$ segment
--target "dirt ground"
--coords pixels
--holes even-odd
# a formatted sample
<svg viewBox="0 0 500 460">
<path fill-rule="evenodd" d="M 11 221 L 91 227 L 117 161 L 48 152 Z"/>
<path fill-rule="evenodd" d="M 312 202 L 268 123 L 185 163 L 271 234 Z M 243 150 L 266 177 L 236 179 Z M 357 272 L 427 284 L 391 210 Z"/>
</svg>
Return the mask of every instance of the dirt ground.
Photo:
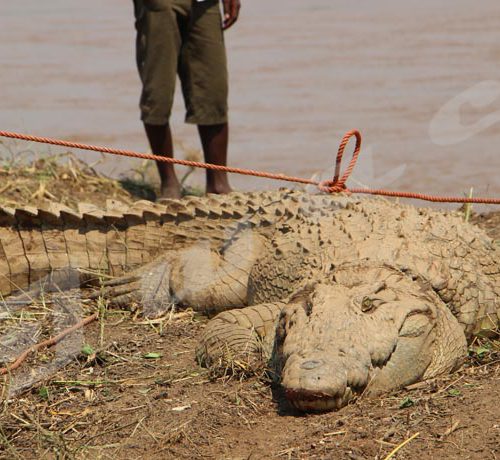
<svg viewBox="0 0 500 460">
<path fill-rule="evenodd" d="M 11 459 L 137 459 L 190 458 L 239 459 L 352 459 L 496 459 L 500 457 L 500 416 L 497 404 L 500 400 L 500 349 L 497 342 L 472 343 L 466 365 L 458 373 L 375 399 L 361 398 L 338 412 L 303 416 L 287 406 L 279 391 L 261 376 L 243 380 L 217 377 L 198 367 L 194 359 L 194 347 L 206 320 L 188 311 L 180 311 L 153 321 L 144 320 L 137 312 L 114 311 L 84 300 L 81 314 L 87 315 L 101 308 L 101 319 L 85 328 L 79 340 L 67 338 L 54 349 L 40 351 L 20 368 L 3 379 L 0 421 L 0 457 Z M 33 168 L 0 167 L 0 204 L 41 202 L 48 198 L 57 198 L 70 205 L 81 199 L 101 204 L 109 197 L 130 201 L 135 198 L 116 183 L 99 176 L 89 169 L 79 170 L 75 162 L 69 161 L 64 167 L 48 162 Z M 59 321 L 54 321 L 57 303 L 48 298 L 15 317 L 0 318 L 0 337 L 8 336 L 8 331 L 28 327 L 37 341 L 66 326 L 72 315 L 58 311 Z M 474 217 L 496 240 L 500 239 L 500 213 Z M 2 360 L 8 363 L 8 351 L 2 342 Z M 46 377 L 34 385 L 29 382 L 39 380 L 42 371 Z M 25 389 L 15 394 L 16 387 Z M 65 298 L 71 302 L 71 293 Z"/>
</svg>

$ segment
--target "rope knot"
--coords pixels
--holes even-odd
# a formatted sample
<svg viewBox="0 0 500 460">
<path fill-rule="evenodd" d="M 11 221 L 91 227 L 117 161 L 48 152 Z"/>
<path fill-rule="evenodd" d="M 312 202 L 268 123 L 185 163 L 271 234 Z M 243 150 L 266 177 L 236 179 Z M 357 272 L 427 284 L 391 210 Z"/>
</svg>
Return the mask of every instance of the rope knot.
<svg viewBox="0 0 500 460">
<path fill-rule="evenodd" d="M 345 192 L 347 189 L 345 185 L 346 184 L 341 184 L 339 181 L 335 182 L 332 180 L 324 180 L 324 181 L 319 182 L 318 187 L 322 192 L 327 193 L 338 193 Z"/>
<path fill-rule="evenodd" d="M 350 192 L 345 185 L 356 164 L 361 148 L 361 133 L 357 130 L 352 130 L 345 134 L 339 146 L 336 161 L 334 176 L 332 180 L 326 180 L 319 183 L 318 187 L 322 192 L 329 193 Z M 356 136 L 356 145 L 351 160 L 342 177 L 340 177 L 340 170 L 345 148 L 351 137 Z"/>
</svg>

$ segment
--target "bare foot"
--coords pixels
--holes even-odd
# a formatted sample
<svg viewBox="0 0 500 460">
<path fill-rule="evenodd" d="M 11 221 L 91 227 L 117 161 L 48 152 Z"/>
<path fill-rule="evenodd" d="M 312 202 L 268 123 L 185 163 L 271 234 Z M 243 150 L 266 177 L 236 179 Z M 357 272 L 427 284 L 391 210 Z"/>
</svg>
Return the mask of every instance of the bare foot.
<svg viewBox="0 0 500 460">
<path fill-rule="evenodd" d="M 230 193 L 233 191 L 229 184 L 226 181 L 225 185 L 224 183 L 220 184 L 221 183 L 211 185 L 207 185 L 206 189 L 206 193 L 221 194 L 225 194 Z"/>
<path fill-rule="evenodd" d="M 164 199 L 180 199 L 182 195 L 181 194 L 181 188 L 180 184 L 176 181 L 175 183 L 170 183 L 161 187 L 160 194 L 158 198 L 159 200 Z"/>
<path fill-rule="evenodd" d="M 206 193 L 221 194 L 225 194 L 229 193 L 233 191 L 229 183 L 227 173 L 219 171 L 214 171 L 208 170 L 207 173 L 206 189 Z"/>
</svg>

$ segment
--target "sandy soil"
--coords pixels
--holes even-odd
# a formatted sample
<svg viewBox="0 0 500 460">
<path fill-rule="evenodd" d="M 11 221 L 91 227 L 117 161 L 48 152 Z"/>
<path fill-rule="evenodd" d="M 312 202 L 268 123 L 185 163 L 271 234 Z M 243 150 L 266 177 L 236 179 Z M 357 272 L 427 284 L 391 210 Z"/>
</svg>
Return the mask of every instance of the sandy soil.
<svg viewBox="0 0 500 460">
<path fill-rule="evenodd" d="M 106 310 L 101 321 L 89 325 L 76 340 L 69 338 L 53 349 L 41 351 L 12 375 L 4 376 L 0 420 L 0 457 L 11 459 L 91 459 L 196 458 L 233 459 L 384 459 L 406 441 L 393 458 L 495 459 L 499 457 L 500 419 L 498 404 L 500 397 L 500 350 L 495 342 L 473 344 L 465 367 L 455 374 L 376 399 L 361 398 L 340 411 L 321 415 L 302 415 L 293 411 L 263 376 L 242 380 L 217 377 L 198 367 L 192 356 L 196 341 L 207 320 L 187 310 L 153 321 L 145 321 L 135 312 Z M 2 340 L 8 331 L 34 324 L 37 339 L 54 334 L 71 320 L 69 313 L 48 299 L 26 311 L 24 316 L 2 321 Z M 89 183 L 94 179 L 100 183 L 86 198 L 101 203 L 112 194 L 126 201 L 132 199 L 129 193 L 89 171 L 75 173 Z M 70 204 L 82 184 L 77 181 L 61 179 L 71 171 L 67 167 L 52 171 L 61 181 L 46 183 L 46 191 Z M 30 197 L 40 189 L 40 180 L 30 181 L 21 170 L 25 183 L 21 191 L 5 190 L 0 199 L 30 202 Z M 500 238 L 500 213 L 474 217 L 495 238 Z M 43 381 L 14 396 L 9 390 L 39 377 L 45 372 Z M 97 306 L 84 300 L 81 315 L 90 314 Z M 0 171 L 2 177 L 16 177 L 16 170 Z"/>
</svg>

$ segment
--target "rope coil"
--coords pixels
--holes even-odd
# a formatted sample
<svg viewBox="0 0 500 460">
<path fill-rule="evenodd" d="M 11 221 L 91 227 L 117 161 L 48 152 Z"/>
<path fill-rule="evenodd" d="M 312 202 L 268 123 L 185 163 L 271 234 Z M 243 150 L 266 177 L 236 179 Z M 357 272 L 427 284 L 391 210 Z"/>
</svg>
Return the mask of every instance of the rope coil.
<svg viewBox="0 0 500 460">
<path fill-rule="evenodd" d="M 175 164 L 191 167 L 222 171 L 232 173 L 317 186 L 323 192 L 331 193 L 346 192 L 350 193 L 378 195 L 390 197 L 408 198 L 432 202 L 449 203 L 471 203 L 500 205 L 500 198 L 468 197 L 438 196 L 412 192 L 396 191 L 382 189 L 354 188 L 348 189 L 345 185 L 354 168 L 360 153 L 361 145 L 361 133 L 357 130 L 353 130 L 346 133 L 341 142 L 338 150 L 333 180 L 319 182 L 314 180 L 280 174 L 276 174 L 255 170 L 238 168 L 166 157 L 127 150 L 110 148 L 79 143 L 6 131 L 0 131 L 0 137 L 10 138 L 71 148 L 93 151 Z M 356 146 L 350 162 L 343 175 L 339 178 L 342 159 L 346 145 L 352 136 L 356 137 Z"/>
</svg>

